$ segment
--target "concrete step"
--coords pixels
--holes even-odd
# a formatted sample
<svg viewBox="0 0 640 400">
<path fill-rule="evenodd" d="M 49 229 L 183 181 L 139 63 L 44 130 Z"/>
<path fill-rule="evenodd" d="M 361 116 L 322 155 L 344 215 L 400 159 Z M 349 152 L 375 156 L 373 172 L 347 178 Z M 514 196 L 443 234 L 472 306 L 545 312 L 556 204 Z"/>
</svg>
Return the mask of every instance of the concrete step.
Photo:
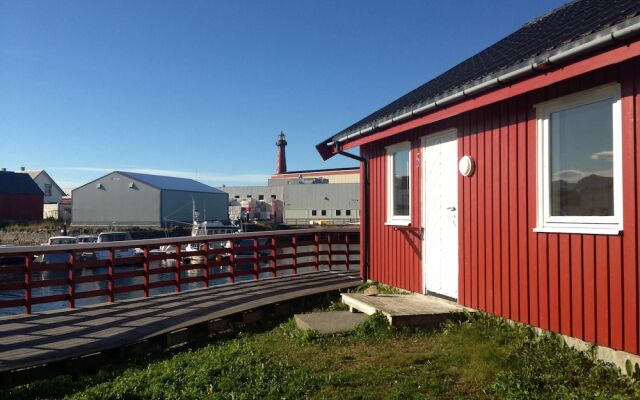
<svg viewBox="0 0 640 400">
<path fill-rule="evenodd" d="M 298 314 L 294 315 L 294 319 L 299 329 L 304 330 L 313 330 L 323 334 L 330 334 L 351 331 L 360 323 L 367 318 L 368 315 L 352 313 L 348 311 L 331 311 L 329 312 L 322 312 L 303 314 Z"/>
</svg>

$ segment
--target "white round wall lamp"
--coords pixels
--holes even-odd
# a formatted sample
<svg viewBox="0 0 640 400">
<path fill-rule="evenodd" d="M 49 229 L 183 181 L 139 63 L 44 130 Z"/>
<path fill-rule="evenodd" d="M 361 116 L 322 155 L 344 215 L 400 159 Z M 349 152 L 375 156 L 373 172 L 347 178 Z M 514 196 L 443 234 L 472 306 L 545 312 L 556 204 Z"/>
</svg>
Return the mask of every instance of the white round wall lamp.
<svg viewBox="0 0 640 400">
<path fill-rule="evenodd" d="M 472 176 L 475 170 L 475 163 L 473 159 L 469 156 L 464 156 L 460 159 L 459 164 L 459 170 L 460 174 L 466 177 Z"/>
</svg>

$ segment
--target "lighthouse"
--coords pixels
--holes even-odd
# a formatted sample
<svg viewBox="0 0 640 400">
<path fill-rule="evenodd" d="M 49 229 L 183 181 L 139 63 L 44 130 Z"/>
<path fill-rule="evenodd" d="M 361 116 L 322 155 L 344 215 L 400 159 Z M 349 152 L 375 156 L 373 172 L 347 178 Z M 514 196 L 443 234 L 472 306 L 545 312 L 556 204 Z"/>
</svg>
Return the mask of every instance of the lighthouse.
<svg viewBox="0 0 640 400">
<path fill-rule="evenodd" d="M 278 136 L 278 140 L 276 143 L 277 149 L 278 147 L 277 153 L 276 174 L 283 174 L 287 172 L 286 159 L 285 147 L 287 143 L 285 139 L 285 135 L 282 130 Z"/>
</svg>

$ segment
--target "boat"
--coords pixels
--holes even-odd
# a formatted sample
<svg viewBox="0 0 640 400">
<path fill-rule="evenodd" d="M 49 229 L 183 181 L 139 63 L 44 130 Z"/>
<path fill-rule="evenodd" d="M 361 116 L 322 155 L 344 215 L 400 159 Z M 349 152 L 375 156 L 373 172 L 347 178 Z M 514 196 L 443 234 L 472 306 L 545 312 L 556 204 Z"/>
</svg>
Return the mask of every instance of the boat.
<svg viewBox="0 0 640 400">
<path fill-rule="evenodd" d="M 98 239 L 98 236 L 96 235 L 85 234 L 77 236 L 78 243 L 96 243 Z"/>
<path fill-rule="evenodd" d="M 42 254 L 39 258 L 40 263 L 47 264 L 53 264 L 64 263 L 69 262 L 69 254 L 65 252 L 60 253 L 48 253 Z M 49 238 L 45 246 L 59 245 L 72 244 L 77 244 L 78 242 L 76 237 L 72 236 L 54 236 Z"/>
<path fill-rule="evenodd" d="M 106 243 L 124 241 L 128 241 L 133 240 L 129 232 L 101 232 L 97 238 L 97 243 Z M 135 256 L 136 252 L 134 248 L 126 248 L 122 249 L 115 249 L 115 258 L 127 258 Z M 105 260 L 109 259 L 110 250 L 98 250 L 94 252 L 96 260 Z"/>
<path fill-rule="evenodd" d="M 195 207 L 195 201 L 193 207 L 193 222 L 191 232 L 191 236 L 194 237 L 206 236 L 220 234 L 227 234 L 238 233 L 240 227 L 233 225 L 225 224 L 217 220 L 209 221 L 201 220 L 199 211 Z M 190 243 L 185 246 L 185 251 L 197 251 L 202 249 L 202 243 Z M 225 248 L 225 241 L 213 241 L 209 243 L 210 248 Z M 190 262 L 203 262 L 203 256 L 192 256 L 188 258 Z"/>
</svg>

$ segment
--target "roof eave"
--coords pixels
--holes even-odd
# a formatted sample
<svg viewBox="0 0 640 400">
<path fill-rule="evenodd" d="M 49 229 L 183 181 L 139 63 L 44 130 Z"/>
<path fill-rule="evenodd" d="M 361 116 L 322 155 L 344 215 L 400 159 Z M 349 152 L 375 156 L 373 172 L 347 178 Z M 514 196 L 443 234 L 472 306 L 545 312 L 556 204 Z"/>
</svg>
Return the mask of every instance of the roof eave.
<svg viewBox="0 0 640 400">
<path fill-rule="evenodd" d="M 328 160 L 336 154 L 337 154 L 337 150 L 336 146 L 329 146 L 328 144 L 332 139 L 330 138 L 316 145 L 316 149 L 324 161 Z"/>
<path fill-rule="evenodd" d="M 611 44 L 626 40 L 640 32 L 640 15 L 618 24 L 562 46 L 550 52 L 532 58 L 509 68 L 484 77 L 457 90 L 453 90 L 443 94 L 436 98 L 417 104 L 408 111 L 398 115 L 391 114 L 374 122 L 355 127 L 352 131 L 340 132 L 315 146 L 322 158 L 326 160 L 338 153 L 338 149 L 356 147 L 350 143 L 360 139 L 366 132 L 370 134 L 396 126 L 436 111 L 496 90 L 511 82 L 521 79 L 527 80 L 535 77 L 537 72 L 544 73 L 551 68 L 570 61 Z"/>
</svg>

